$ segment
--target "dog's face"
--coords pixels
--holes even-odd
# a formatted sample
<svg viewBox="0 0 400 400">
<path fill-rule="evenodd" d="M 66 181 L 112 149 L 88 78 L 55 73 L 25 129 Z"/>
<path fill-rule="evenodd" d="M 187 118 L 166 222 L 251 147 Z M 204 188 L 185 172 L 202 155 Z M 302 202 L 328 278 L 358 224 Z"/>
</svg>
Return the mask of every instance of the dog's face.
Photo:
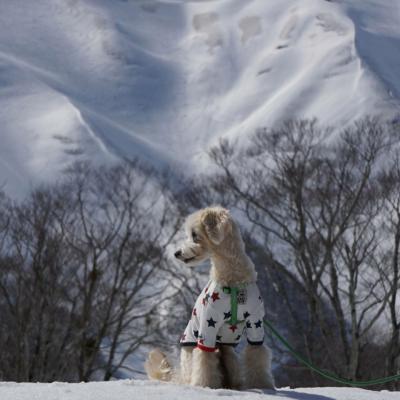
<svg viewBox="0 0 400 400">
<path fill-rule="evenodd" d="M 185 230 L 187 237 L 186 241 L 182 245 L 175 253 L 175 257 L 189 266 L 194 266 L 199 264 L 209 258 L 212 253 L 221 245 L 231 230 L 232 222 L 229 213 L 226 209 L 219 207 L 209 207 L 196 212 L 188 217 L 185 224 Z"/>
</svg>

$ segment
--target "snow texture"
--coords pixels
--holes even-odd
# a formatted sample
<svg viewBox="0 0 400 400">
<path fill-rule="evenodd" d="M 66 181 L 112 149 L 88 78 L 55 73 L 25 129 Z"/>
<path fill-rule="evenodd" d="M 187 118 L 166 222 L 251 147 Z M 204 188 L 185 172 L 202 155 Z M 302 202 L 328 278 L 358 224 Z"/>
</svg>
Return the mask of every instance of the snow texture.
<svg viewBox="0 0 400 400">
<path fill-rule="evenodd" d="M 123 381 L 87 383 L 70 384 L 57 382 L 48 384 L 38 383 L 0 383 L 0 399 L 5 400 L 114 400 L 174 400 L 178 399 L 205 400 L 224 398 L 246 400 L 398 400 L 399 393 L 385 391 L 377 392 L 354 388 L 309 388 L 293 389 L 285 388 L 279 389 L 275 392 L 269 391 L 251 390 L 247 391 L 217 390 L 205 388 L 199 388 L 147 381 L 121 380 Z"/>
<path fill-rule="evenodd" d="M 376 114 L 391 117 L 398 111 L 400 95 L 400 31 L 397 26 L 400 16 L 400 2 L 391 0 L 272 0 L 114 0 L 0 0 L 0 187 L 15 195 L 22 195 L 36 183 L 55 179 L 75 160 L 91 160 L 95 162 L 110 163 L 121 158 L 138 156 L 159 167 L 171 166 L 177 168 L 183 165 L 188 173 L 209 168 L 205 151 L 222 137 L 244 140 L 258 128 L 292 117 L 317 117 L 324 123 L 343 126 L 362 116 Z"/>
</svg>

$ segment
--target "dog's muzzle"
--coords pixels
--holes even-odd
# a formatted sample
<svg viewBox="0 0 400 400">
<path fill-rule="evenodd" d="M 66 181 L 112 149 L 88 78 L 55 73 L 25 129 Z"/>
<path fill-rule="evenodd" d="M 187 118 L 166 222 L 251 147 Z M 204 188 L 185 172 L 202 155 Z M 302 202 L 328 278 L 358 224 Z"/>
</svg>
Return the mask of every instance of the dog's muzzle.
<svg viewBox="0 0 400 400">
<path fill-rule="evenodd" d="M 195 260 L 198 257 L 195 255 L 186 258 L 183 251 L 181 250 L 179 250 L 174 253 L 175 258 L 187 264 Z"/>
<path fill-rule="evenodd" d="M 180 250 L 176 251 L 174 254 L 175 258 L 179 258 L 178 259 L 182 256 L 182 251 Z"/>
</svg>

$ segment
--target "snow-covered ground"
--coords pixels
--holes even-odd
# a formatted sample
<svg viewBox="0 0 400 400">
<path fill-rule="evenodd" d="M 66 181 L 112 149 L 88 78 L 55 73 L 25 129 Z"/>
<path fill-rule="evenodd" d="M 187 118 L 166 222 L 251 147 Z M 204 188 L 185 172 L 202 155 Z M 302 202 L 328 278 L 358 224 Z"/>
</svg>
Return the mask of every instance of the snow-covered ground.
<svg viewBox="0 0 400 400">
<path fill-rule="evenodd" d="M 124 157 L 139 156 L 158 166 L 185 164 L 185 171 L 197 171 L 208 167 L 204 152 L 222 136 L 245 139 L 258 127 L 291 117 L 317 117 L 325 123 L 343 125 L 361 116 L 378 113 L 390 117 L 398 112 L 400 95 L 400 30 L 398 26 L 400 15 L 400 2 L 391 0 L 59 0 L 0 0 L 0 186 L 14 194 L 23 194 L 34 183 L 58 177 L 61 171 L 74 160 L 86 159 L 106 163 Z"/>
<path fill-rule="evenodd" d="M 399 393 L 385 391 L 377 392 L 354 388 L 309 388 L 293 389 L 285 388 L 279 389 L 275 392 L 269 391 L 262 392 L 258 390 L 248 391 L 215 390 L 146 381 L 123 380 L 125 381 L 70 384 L 54 382 L 49 384 L 31 383 L 0 383 L 0 400 L 135 400 L 175 400 L 179 399 L 202 400 L 208 400 L 228 397 L 233 400 L 237 399 L 244 400 L 399 400 Z"/>
</svg>

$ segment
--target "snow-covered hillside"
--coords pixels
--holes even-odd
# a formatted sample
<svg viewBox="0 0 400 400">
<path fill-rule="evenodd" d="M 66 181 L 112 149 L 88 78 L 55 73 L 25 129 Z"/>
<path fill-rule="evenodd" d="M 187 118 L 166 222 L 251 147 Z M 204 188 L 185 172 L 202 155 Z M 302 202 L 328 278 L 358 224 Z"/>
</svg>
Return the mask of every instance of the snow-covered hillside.
<svg viewBox="0 0 400 400">
<path fill-rule="evenodd" d="M 329 400 L 395 400 L 399 399 L 399 393 L 385 391 L 377 392 L 353 388 L 307 388 L 295 389 L 283 388 L 275 392 L 269 391 L 245 391 L 217 390 L 197 388 L 144 381 L 136 381 L 129 380 L 109 382 L 70 384 L 64 383 L 36 384 L 0 383 L 0 399 L 5 400 L 30 400 L 34 399 L 47 400 L 135 400 L 139 399 L 152 400 L 175 400 L 179 399 L 204 400 L 218 399 L 222 397 L 231 400 Z"/>
<path fill-rule="evenodd" d="M 197 171 L 206 167 L 204 152 L 221 136 L 245 138 L 260 126 L 293 117 L 317 117 L 324 122 L 343 124 L 367 114 L 381 114 L 391 117 L 398 111 L 400 96 L 400 28 L 400 2 L 390 0 L 70 0 L 0 0 L 0 187 L 5 184 L 8 193 L 23 194 L 32 184 L 55 177 L 74 160 L 89 159 L 98 162 L 111 162 L 121 157 L 140 156 L 159 166 L 185 166 L 186 171 Z"/>
</svg>

